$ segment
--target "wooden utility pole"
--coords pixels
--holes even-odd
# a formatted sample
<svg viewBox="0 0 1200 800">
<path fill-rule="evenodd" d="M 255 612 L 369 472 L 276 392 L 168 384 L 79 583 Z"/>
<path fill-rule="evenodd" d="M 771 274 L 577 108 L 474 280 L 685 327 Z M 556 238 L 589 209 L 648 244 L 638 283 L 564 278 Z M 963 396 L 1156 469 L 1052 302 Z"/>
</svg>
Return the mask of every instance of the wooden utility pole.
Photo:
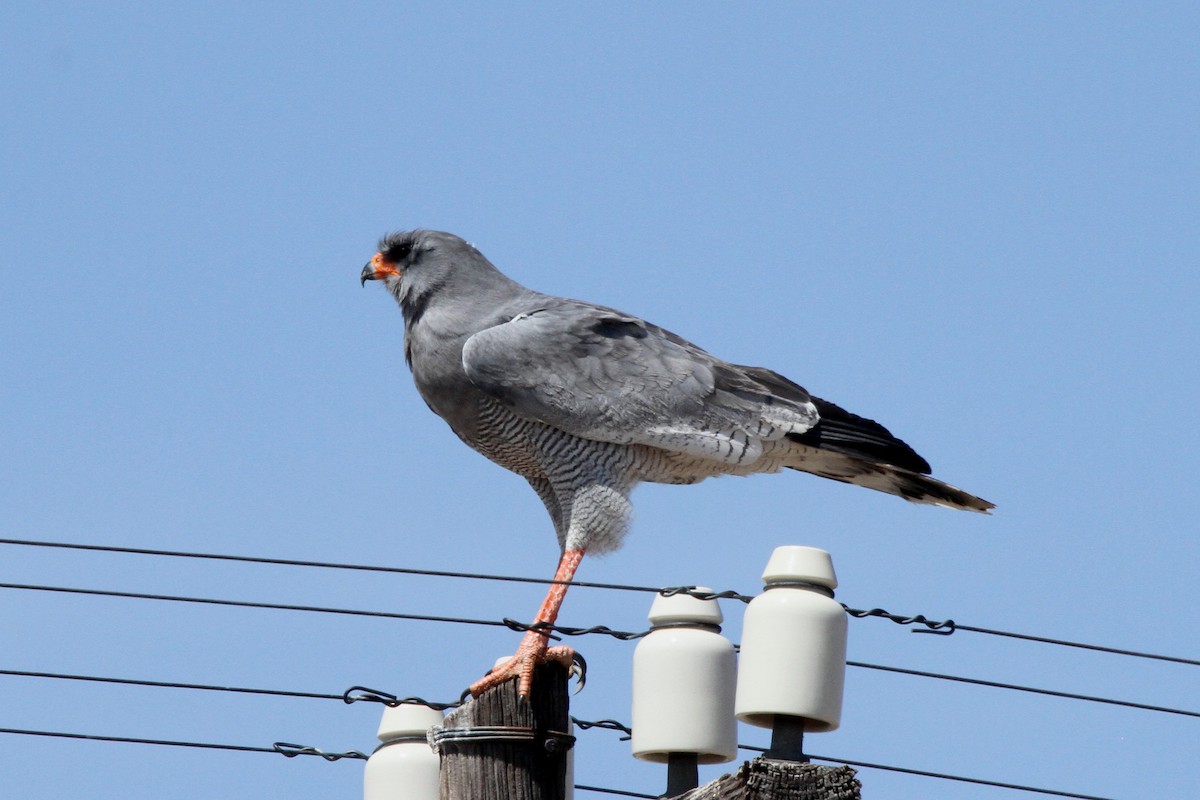
<svg viewBox="0 0 1200 800">
<path fill-rule="evenodd" d="M 855 771 L 847 766 L 835 767 L 819 766 L 807 763 L 760 758 L 743 764 L 737 772 L 726 775 L 708 784 L 678 796 L 672 800 L 861 800 L 861 785 L 855 776 Z"/>
<path fill-rule="evenodd" d="M 535 669 L 531 698 L 524 700 L 517 698 L 517 681 L 508 681 L 467 702 L 446 717 L 442 726 L 431 737 L 441 756 L 440 800 L 565 800 L 567 755 L 575 740 L 567 732 L 570 726 L 566 668 L 552 661 Z"/>
</svg>

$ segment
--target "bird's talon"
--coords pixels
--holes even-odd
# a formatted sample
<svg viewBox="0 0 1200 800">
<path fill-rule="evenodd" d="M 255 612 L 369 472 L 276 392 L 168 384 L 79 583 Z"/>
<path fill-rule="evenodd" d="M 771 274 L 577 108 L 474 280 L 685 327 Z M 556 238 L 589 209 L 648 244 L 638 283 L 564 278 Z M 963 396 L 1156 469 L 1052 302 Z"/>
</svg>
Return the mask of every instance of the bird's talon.
<svg viewBox="0 0 1200 800">
<path fill-rule="evenodd" d="M 577 677 L 577 686 L 574 693 L 577 694 L 582 691 L 586 683 L 587 667 L 587 663 L 583 656 L 577 651 L 573 651 L 572 656 L 572 663 L 569 669 L 569 676 Z"/>
</svg>

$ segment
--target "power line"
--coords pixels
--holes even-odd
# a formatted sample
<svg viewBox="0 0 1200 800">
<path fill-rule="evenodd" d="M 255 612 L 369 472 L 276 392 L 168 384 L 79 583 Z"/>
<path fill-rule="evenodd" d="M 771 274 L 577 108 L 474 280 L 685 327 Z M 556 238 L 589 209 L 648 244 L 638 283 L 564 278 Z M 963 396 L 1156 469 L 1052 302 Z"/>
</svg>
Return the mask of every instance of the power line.
<svg viewBox="0 0 1200 800">
<path fill-rule="evenodd" d="M 271 747 L 155 739 L 24 729 L 0 728 L 0 733 L 7 734 L 109 742 L 180 747 L 242 752 L 273 753 L 283 755 L 289 758 L 302 755 L 319 756 L 328 761 L 347 759 L 366 760 L 368 756 L 358 751 L 349 751 L 338 753 L 325 752 L 316 748 L 284 742 L 277 742 Z"/>
<path fill-rule="evenodd" d="M 1110 798 L 998 781 L 907 768 L 814 755 L 809 755 L 811 759 L 863 768 L 894 772 L 932 778 L 987 786 L 1031 793 L 1049 795 L 1080 800 L 1114 800 Z M 742 749 L 765 752 L 767 748 L 745 747 L 738 745 Z"/>
<path fill-rule="evenodd" d="M 623 790 L 618 790 L 579 784 L 574 784 L 575 789 L 584 791 L 636 798 L 646 798 L 649 800 L 658 800 L 662 795 L 647 794 Z"/>
<path fill-rule="evenodd" d="M 1200 666 L 1200 660 L 1085 643 L 969 625 L 958 623 L 951 619 L 942 621 L 934 621 L 927 619 L 924 615 L 904 616 L 891 613 L 879 608 L 867 610 L 854 609 L 843 604 L 843 608 L 852 616 L 857 618 L 874 617 L 885 618 L 902 625 L 919 624 L 926 626 L 927 630 L 917 630 L 913 632 L 950 635 L 958 631 L 964 631 L 1060 646 L 1195 666 Z"/>
<path fill-rule="evenodd" d="M 0 675 L 76 680 L 158 687 L 207 690 L 228 692 L 339 700 L 348 703 L 366 699 L 389 704 L 407 702 L 438 707 L 454 707 L 456 703 L 431 703 L 420 698 L 398 699 L 393 695 L 356 686 L 340 694 L 245 688 L 199 684 L 11 670 L 0 670 Z M 1074 798 L 1087 798 L 1091 796 L 932 772 L 827 757 L 811 756 L 820 760 L 931 777 L 948 779 Z M 954 680 L 1102 702 L 1198 716 L 1197 713 L 1088 697 L 975 680 L 899 668 L 848 661 L 848 665 L 921 676 Z M 283 752 L 284 743 L 270 749 L 241 746 L 212 745 L 72 734 L 2 730 L 2 732 L 128 742 L 271 752 Z M 596 728 L 613 730 L 628 734 L 632 732 L 629 727 L 615 720 L 588 721 L 572 718 L 581 730 Z M 766 749 L 747 745 L 739 745 L 742 749 L 761 752 Z M 320 753 L 290 752 L 294 755 Z"/>
<path fill-rule="evenodd" d="M 589 634 L 603 634 L 624 640 L 642 638 L 649 631 L 615 631 L 603 624 L 586 627 L 573 627 L 541 624 L 529 625 L 507 618 L 500 620 L 469 619 L 458 616 L 439 616 L 347 608 L 333 608 L 285 603 L 274 603 L 216 599 L 212 597 L 188 597 L 176 595 L 159 595 L 97 589 L 86 589 L 25 584 L 0 583 L 0 589 L 10 589 L 109 597 L 124 599 L 194 603 L 243 608 L 259 608 L 330 614 L 341 614 L 379 618 L 442 622 L 465 625 L 483 625 L 509 628 L 516 631 L 540 630 L 572 636 L 585 636 Z M 1200 712 L 1096 696 L 974 678 L 854 661 L 846 661 L 847 666 L 956 682 L 1077 700 L 1199 718 Z M 196 688 L 217 688 L 197 685 Z"/>
<path fill-rule="evenodd" d="M 581 581 L 559 582 L 547 579 L 517 576 L 348 563 L 206 553 L 88 544 L 0 538 L 0 544 L 85 551 L 195 559 L 201 559 L 247 563 L 372 572 L 409 575 L 537 584 L 567 583 L 572 586 L 624 591 L 656 593 L 661 591 L 661 587 L 652 587 Z"/>
<path fill-rule="evenodd" d="M 331 762 L 345 759 L 354 760 L 368 760 L 368 755 L 356 750 L 341 752 L 326 752 L 313 747 L 278 741 L 271 747 L 143 738 L 24 729 L 0 728 L 0 734 L 6 734 L 93 741 L 178 747 L 236 752 L 273 753 L 290 758 L 301 756 L 317 756 Z M 586 791 L 629 797 L 654 799 L 656 795 L 585 785 L 576 784 L 575 788 Z"/>
<path fill-rule="evenodd" d="M 446 708 L 459 705 L 455 703 L 432 703 L 419 698 L 398 699 L 393 695 L 359 686 L 352 687 L 341 694 L 246 688 L 200 684 L 12 670 L 0 670 L 0 675 L 88 681 L 169 688 L 196 689 L 239 693 L 340 700 L 346 703 L 368 700 L 390 704 L 411 703 Z M 1087 795 L 907 768 L 814 755 L 809 757 L 822 761 L 998 787 L 1086 800 L 1106 800 Z M 318 752 L 309 752 L 301 746 L 278 743 L 272 748 L 180 742 L 89 735 L 4 729 L 0 732 L 150 744 L 160 744 L 264 752 L 280 752 L 286 755 L 329 755 Z M 899 668 L 855 662 L 846 662 L 851 666 L 1007 688 L 1150 709 L 1199 716 L 1197 713 L 1055 692 Z M 609 718 L 592 722 L 572 717 L 572 721 L 582 730 L 597 728 L 618 731 L 628 735 L 633 731 L 621 722 Z M 617 794 L 624 792 L 596 787 L 577 787 L 587 790 Z M 739 744 L 742 750 L 764 752 L 766 748 Z M 637 793 L 623 793 L 629 796 L 643 796 Z"/>
<path fill-rule="evenodd" d="M 11 670 L 0 670 L 0 675 L 90 681 L 145 686 L 340 700 L 346 703 L 367 700 L 389 704 L 412 703 L 442 708 L 455 707 L 458 703 L 432 703 L 419 698 L 398 699 L 393 695 L 357 685 L 339 694 L 219 686 L 213 685 Z M 858 767 L 875 769 L 1084 800 L 1107 800 L 1095 796 L 996 781 L 824 756 L 810 755 L 813 759 Z M 184 746 L 260 752 L 279 752 L 285 755 L 330 755 L 298 745 L 277 742 L 273 748 L 169 741 L 11 729 L 0 729 L 0 733 L 13 733 L 106 741 Z M 850 666 L 1020 690 L 1071 698 L 1197 716 L 1198 713 L 1083 696 L 893 667 L 855 662 L 846 662 Z M 628 735 L 633 732 L 627 725 L 612 719 L 589 721 L 572 717 L 572 721 L 582 730 L 597 728 L 618 731 Z M 653 796 L 596 787 L 576 786 L 585 790 L 636 797 Z M 764 753 L 767 748 L 739 744 L 740 749 Z M 332 759 L 362 755 L 335 754 Z"/>
<path fill-rule="evenodd" d="M 134 599 L 139 599 L 248 608 L 295 611 L 384 618 L 504 627 L 512 627 L 504 621 L 423 615 L 302 605 L 231 600 L 181 596 L 53 586 L 0 583 L 0 589 L 22 590 Z"/>
<path fill-rule="evenodd" d="M 393 694 L 362 686 L 352 686 L 341 694 L 228 686 L 193 683 L 5 669 L 0 669 L 0 675 L 44 679 L 81 681 L 145 687 L 166 688 L 314 699 L 338 700 L 348 704 L 361 701 L 376 702 L 388 705 L 416 704 L 442 710 L 459 706 L 461 702 L 442 703 L 417 697 L 400 698 Z M 926 671 L 847 660 L 847 666 L 859 668 L 1036 694 L 1041 695 L 1200 718 L 1200 712 L 1182 709 L 1087 695 Z M 588 722 L 576 721 L 583 727 L 614 727 L 621 731 L 620 723 L 610 720 Z"/>
<path fill-rule="evenodd" d="M 328 761 L 350 760 L 365 760 L 369 757 L 360 751 L 326 752 L 313 747 L 284 742 L 275 742 L 272 747 L 130 737 L 10 728 L 0 728 L 2 734 L 21 735 L 67 739 L 178 747 L 241 752 L 276 753 L 290 758 L 303 755 L 320 757 Z M 808 755 L 811 759 L 863 768 L 876 769 L 933 778 L 1082 800 L 1112 800 L 1097 796 L 969 777 L 817 755 Z M 625 796 L 652 798 L 657 796 L 578 784 L 579 789 Z M 739 744 L 740 749 L 756 752 L 765 752 L 767 748 Z"/>
<path fill-rule="evenodd" d="M 517 630 L 542 629 L 567 635 L 606 634 L 623 639 L 638 638 L 642 633 L 615 631 L 605 626 L 578 628 L 527 625 L 508 619 L 499 621 L 288 604 L 241 601 L 52 586 L 0 583 L 0 588 L 243 607 L 507 627 Z M 283 559 L 4 539 L 0 543 L 82 550 L 339 569 L 545 584 L 554 582 L 527 577 Z M 340 695 L 324 693 L 234 687 L 8 670 L 0 670 L 1 675 L 82 680 L 110 683 L 322 699 L 366 700 L 425 703 L 419 698 L 399 699 L 357 686 Z M 903 617 L 878 609 L 861 611 L 844 606 L 855 617 L 884 617 L 901 624 L 923 624 L 932 632 L 951 633 L 960 630 L 1036 642 L 1200 666 L 1197 660 L 960 624 L 950 620 L 935 623 L 922 615 Z M 317 755 L 330 760 L 367 757 L 357 751 L 330 754 L 310 747 L 279 742 L 270 748 L 247 746 L 0 728 L 0 733 L 254 752 L 275 752 L 286 756 Z M 849 666 L 1140 709 L 1198 717 L 1199 712 L 896 667 L 848 661 Z M 1106 800 L 1093 796 L 934 772 L 811 755 L 814 759 L 831 762 L 1085 800 Z M 691 587 L 662 588 L 572 581 L 572 585 L 628 591 L 671 593 L 689 592 L 698 596 L 729 598 L 747 601 L 752 598 L 733 592 L 700 592 Z M 643 798 L 650 795 L 580 785 L 582 789 Z M 621 724 L 607 719 L 601 723 L 581 723 L 580 727 L 607 727 L 621 730 Z M 375 695 L 351 697 L 355 688 Z M 766 749 L 746 746 L 742 749 L 762 751 Z"/>
<path fill-rule="evenodd" d="M 644 637 L 649 631 L 633 632 L 616 630 L 600 625 L 584 628 L 550 625 L 543 622 L 528 624 L 508 618 L 500 620 L 488 620 L 342 608 L 196 597 L 42 585 L 0 583 L 0 589 L 7 589 L 108 597 L 127 599 L 136 599 L 274 610 L 282 610 L 433 622 L 503 627 L 520 632 L 535 630 L 571 636 L 601 634 L 624 640 Z M 552 639 L 560 638 L 551 634 Z"/>
<path fill-rule="evenodd" d="M 1108 798 L 1059 790 L 1049 789 L 1018 784 L 903 767 L 824 756 L 805 754 L 808 759 L 863 768 L 894 772 L 924 777 L 989 786 L 1011 790 L 1050 795 L 1078 800 L 1113 800 Z M 584 729 L 592 727 L 631 732 L 630 728 L 612 720 L 605 720 L 605 724 L 580 725 Z M 747 751 L 766 753 L 768 748 L 738 743 L 738 749 Z"/>
<path fill-rule="evenodd" d="M 1063 698 L 1180 715 L 1200 718 L 1200 712 L 1113 699 L 1026 686 L 904 668 L 866 663 L 847 660 L 847 666 L 963 683 Z"/>
<path fill-rule="evenodd" d="M 808 755 L 811 759 L 863 768 L 880 770 L 931 778 L 974 784 L 1025 792 L 1082 800 L 1114 800 L 1110 798 L 998 781 L 908 768 L 815 755 Z M 738 745 L 740 749 L 762 752 L 766 752 L 767 748 Z"/>
<path fill-rule="evenodd" d="M 1017 639 L 1027 641 L 1106 653 L 1196 666 L 1200 666 L 1200 660 L 1194 659 L 1098 645 L 1008 631 L 960 624 L 955 624 L 955 629 L 989 635 Z"/>
<path fill-rule="evenodd" d="M 542 584 L 552 584 L 556 581 L 528 577 L 425 569 L 221 554 L 6 538 L 0 538 L 0 544 L 85 551 L 293 566 L 467 579 Z M 843 605 L 848 614 L 857 618 L 874 617 L 885 618 L 902 625 L 923 625 L 926 629 L 915 632 L 948 634 L 963 631 L 1052 645 L 1200 667 L 1200 659 L 1188 658 L 1079 642 L 1063 639 L 963 624 L 950 619 L 938 621 L 921 614 L 908 616 L 895 614 L 879 608 L 864 610 Z M 656 587 L 577 581 L 570 581 L 569 585 L 591 588 L 665 594 L 685 592 L 704 598 L 730 598 L 748 602 L 753 598 L 735 591 L 717 592 L 700 592 L 691 587 Z"/>
<path fill-rule="evenodd" d="M 17 670 L 1 669 L 0 675 L 21 677 L 103 683 L 143 687 L 170 688 L 244 694 L 302 698 L 340 700 L 347 702 L 345 694 L 337 694 L 269 689 L 224 686 L 216 685 L 123 678 Z"/>
</svg>

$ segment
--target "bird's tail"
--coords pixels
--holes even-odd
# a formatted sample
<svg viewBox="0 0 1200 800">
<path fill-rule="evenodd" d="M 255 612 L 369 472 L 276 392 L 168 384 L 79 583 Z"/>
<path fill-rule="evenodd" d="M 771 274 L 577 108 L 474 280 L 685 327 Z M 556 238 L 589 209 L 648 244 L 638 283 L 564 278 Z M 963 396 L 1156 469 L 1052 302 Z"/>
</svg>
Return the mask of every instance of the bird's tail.
<svg viewBox="0 0 1200 800">
<path fill-rule="evenodd" d="M 784 463 L 791 468 L 898 496 L 909 501 L 987 513 L 994 504 L 929 476 L 929 464 L 910 447 L 876 422 L 850 413 L 831 403 L 814 397 L 813 401 L 821 417 L 817 425 L 805 432 L 788 434 L 786 438 L 791 444 Z"/>
<path fill-rule="evenodd" d="M 801 447 L 802 452 L 787 464 L 790 468 L 812 473 L 827 478 L 891 494 L 912 502 L 986 513 L 994 507 L 992 503 L 932 477 L 888 464 L 870 461 L 834 452 Z"/>
</svg>

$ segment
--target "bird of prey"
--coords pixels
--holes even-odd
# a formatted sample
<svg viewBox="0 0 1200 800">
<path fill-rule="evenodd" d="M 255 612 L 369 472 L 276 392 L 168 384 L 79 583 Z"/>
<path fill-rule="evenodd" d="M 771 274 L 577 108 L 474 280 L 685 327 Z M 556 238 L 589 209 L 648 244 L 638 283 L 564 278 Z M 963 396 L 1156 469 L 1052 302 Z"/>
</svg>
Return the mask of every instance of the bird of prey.
<svg viewBox="0 0 1200 800">
<path fill-rule="evenodd" d="M 770 473 L 789 468 L 895 495 L 909 501 L 987 513 L 993 504 L 929 476 L 928 462 L 881 425 L 814 396 L 794 382 L 770 369 L 726 363 L 677 335 L 644 320 L 610 308 L 532 291 L 499 272 L 473 245 L 450 233 L 415 229 L 386 235 L 361 273 L 361 281 L 380 280 L 401 307 L 405 327 L 404 354 L 421 397 L 465 443 L 498 464 L 524 477 L 547 507 L 561 548 L 560 563 L 534 624 L 553 625 L 583 554 L 616 550 L 630 525 L 630 492 L 638 482 L 692 484 L 713 476 Z M 474 695 L 517 676 L 520 696 L 529 696 L 534 664 L 548 658 L 570 661 L 569 647 L 548 648 L 548 633 L 530 629 L 512 659 L 470 687 Z"/>
</svg>

